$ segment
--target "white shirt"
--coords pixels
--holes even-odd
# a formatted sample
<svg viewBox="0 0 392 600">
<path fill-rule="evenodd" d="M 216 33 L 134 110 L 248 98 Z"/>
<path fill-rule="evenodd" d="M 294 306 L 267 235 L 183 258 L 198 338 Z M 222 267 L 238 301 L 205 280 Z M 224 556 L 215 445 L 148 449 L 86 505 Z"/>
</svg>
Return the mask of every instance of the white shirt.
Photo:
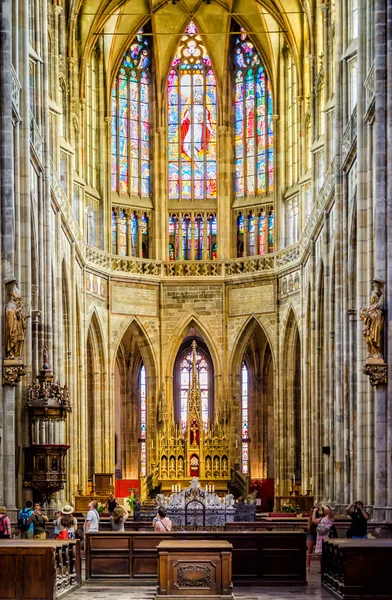
<svg viewBox="0 0 392 600">
<path fill-rule="evenodd" d="M 85 519 L 85 532 L 86 530 L 86 522 L 88 521 L 90 522 L 90 526 L 88 530 L 90 532 L 98 532 L 99 522 L 99 516 L 96 510 L 94 509 L 87 512 Z"/>
</svg>

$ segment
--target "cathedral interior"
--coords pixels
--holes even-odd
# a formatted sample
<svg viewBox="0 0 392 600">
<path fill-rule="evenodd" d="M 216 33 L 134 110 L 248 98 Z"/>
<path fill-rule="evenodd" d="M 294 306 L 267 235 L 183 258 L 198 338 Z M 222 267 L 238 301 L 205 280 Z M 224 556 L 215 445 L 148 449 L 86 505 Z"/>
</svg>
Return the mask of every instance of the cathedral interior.
<svg viewBox="0 0 392 600">
<path fill-rule="evenodd" d="M 217 492 L 245 496 L 254 491 L 259 509 L 266 511 L 292 495 L 330 503 L 339 514 L 353 500 L 360 497 L 375 520 L 392 522 L 392 391 L 387 369 L 392 360 L 392 322 L 388 316 L 392 248 L 392 108 L 390 0 L 3 0 L 0 11 L 0 103 L 1 293 L 4 326 L 0 330 L 2 365 L 0 416 L 0 503 L 14 511 L 28 499 L 51 501 L 52 506 L 73 505 L 97 492 L 96 478 L 106 474 L 118 499 L 137 493 L 146 504 L 157 494 L 186 488 L 194 476 Z"/>
</svg>

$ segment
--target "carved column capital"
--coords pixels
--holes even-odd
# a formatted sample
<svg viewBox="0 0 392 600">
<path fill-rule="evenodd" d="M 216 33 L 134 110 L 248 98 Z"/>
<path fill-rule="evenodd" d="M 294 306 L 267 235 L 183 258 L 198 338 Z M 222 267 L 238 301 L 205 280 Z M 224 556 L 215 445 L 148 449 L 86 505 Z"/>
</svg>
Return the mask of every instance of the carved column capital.
<svg viewBox="0 0 392 600">
<path fill-rule="evenodd" d="M 22 376 L 25 376 L 27 372 L 27 368 L 20 359 L 5 359 L 3 362 L 3 386 L 16 386 L 19 382 Z"/>
</svg>

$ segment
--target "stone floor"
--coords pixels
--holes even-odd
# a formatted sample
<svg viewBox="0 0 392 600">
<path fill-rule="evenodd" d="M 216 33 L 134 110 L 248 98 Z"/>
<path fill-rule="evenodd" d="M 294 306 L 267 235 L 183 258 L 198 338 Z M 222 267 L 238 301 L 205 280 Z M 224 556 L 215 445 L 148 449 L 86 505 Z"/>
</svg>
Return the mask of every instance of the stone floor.
<svg viewBox="0 0 392 600">
<path fill-rule="evenodd" d="M 234 594 L 235 600 L 301 600 L 305 598 L 311 598 L 314 600 L 324 600 L 331 599 L 331 596 L 321 589 L 318 567 L 312 565 L 312 569 L 308 576 L 308 585 L 304 587 L 234 587 Z M 112 587 L 106 584 L 101 586 L 91 584 L 86 584 L 77 592 L 66 597 L 66 600 L 154 600 L 156 592 L 156 587 Z"/>
</svg>

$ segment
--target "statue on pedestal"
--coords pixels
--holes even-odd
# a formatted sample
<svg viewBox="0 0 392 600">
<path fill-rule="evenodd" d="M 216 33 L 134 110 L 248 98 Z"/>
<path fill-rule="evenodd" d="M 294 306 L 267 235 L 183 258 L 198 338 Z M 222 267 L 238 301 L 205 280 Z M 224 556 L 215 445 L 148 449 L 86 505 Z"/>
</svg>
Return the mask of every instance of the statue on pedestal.
<svg viewBox="0 0 392 600">
<path fill-rule="evenodd" d="M 363 371 L 370 379 L 371 386 L 387 383 L 387 366 L 383 359 L 382 350 L 382 341 L 384 321 L 384 301 L 383 290 L 384 282 L 375 278 L 372 283 L 372 289 L 369 307 L 360 311 L 360 317 L 365 325 L 363 332 L 366 341 L 368 356 Z"/>
<path fill-rule="evenodd" d="M 10 301 L 6 307 L 6 359 L 17 359 L 21 357 L 25 336 L 25 332 L 29 315 L 22 313 L 25 306 L 22 302 L 22 297 L 15 283 L 12 292 L 12 296 Z"/>
</svg>

